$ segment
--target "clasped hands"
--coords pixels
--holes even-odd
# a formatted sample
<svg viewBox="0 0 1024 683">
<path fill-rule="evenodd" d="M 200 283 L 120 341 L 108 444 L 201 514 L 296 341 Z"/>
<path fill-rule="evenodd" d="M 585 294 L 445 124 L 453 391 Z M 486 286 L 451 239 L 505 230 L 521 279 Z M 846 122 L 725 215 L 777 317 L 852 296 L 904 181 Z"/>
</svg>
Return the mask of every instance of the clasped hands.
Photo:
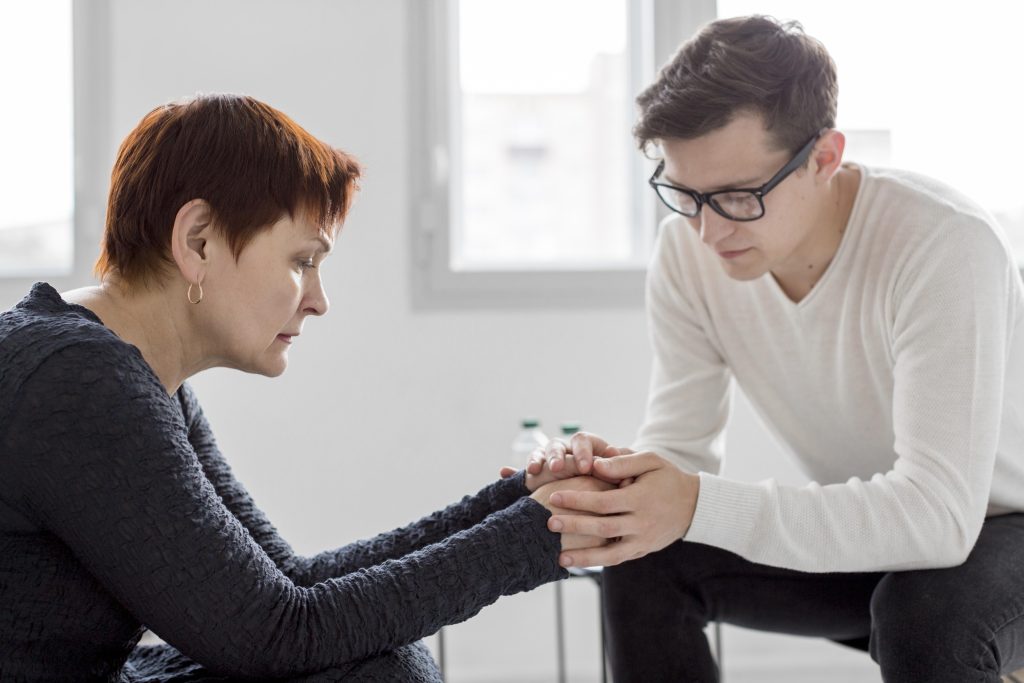
<svg viewBox="0 0 1024 683">
<path fill-rule="evenodd" d="M 568 443 L 556 440 L 532 452 L 526 467 L 526 484 L 535 499 L 552 512 L 547 528 L 562 535 L 561 566 L 612 566 L 661 549 L 684 536 L 692 520 L 699 492 L 699 477 L 685 472 L 653 452 L 639 452 L 612 446 L 596 435 L 581 432 L 573 435 Z M 500 471 L 503 478 L 517 473 L 516 468 L 506 467 Z"/>
</svg>

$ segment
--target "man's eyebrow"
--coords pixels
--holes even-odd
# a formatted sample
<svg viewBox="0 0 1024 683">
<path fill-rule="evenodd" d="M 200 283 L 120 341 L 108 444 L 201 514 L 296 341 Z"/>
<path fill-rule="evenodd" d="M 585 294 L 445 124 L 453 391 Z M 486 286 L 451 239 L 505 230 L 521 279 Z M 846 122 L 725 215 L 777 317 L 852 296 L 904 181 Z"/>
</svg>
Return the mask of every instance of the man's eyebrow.
<svg viewBox="0 0 1024 683">
<path fill-rule="evenodd" d="M 715 192 L 725 190 L 757 187 L 761 184 L 757 181 L 760 179 L 757 177 L 720 186 L 707 191 L 708 192 Z M 662 177 L 667 183 L 688 190 L 697 191 L 685 184 L 677 182 L 663 173 Z"/>
</svg>

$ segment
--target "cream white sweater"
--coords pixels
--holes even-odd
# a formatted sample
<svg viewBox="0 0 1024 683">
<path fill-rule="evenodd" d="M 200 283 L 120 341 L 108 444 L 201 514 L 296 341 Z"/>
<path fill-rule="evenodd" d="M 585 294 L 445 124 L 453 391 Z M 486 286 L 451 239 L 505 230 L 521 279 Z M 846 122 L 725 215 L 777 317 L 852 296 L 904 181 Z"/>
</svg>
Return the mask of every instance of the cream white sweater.
<svg viewBox="0 0 1024 683">
<path fill-rule="evenodd" d="M 988 214 L 951 188 L 915 173 L 859 167 L 863 178 L 843 239 L 830 266 L 807 297 L 794 304 L 769 274 L 748 283 L 730 279 L 693 229 L 679 217 L 664 222 L 648 279 L 647 302 L 655 358 L 647 414 L 634 447 L 655 452 L 700 475 L 700 499 L 686 539 L 727 549 L 755 562 L 807 571 L 897 570 L 957 565 L 967 558 L 986 516 L 1024 509 L 1024 287 L 1002 232 Z M 801 487 L 736 481 L 719 476 L 733 377 L 737 380 L 768 427 L 814 483 Z"/>
</svg>

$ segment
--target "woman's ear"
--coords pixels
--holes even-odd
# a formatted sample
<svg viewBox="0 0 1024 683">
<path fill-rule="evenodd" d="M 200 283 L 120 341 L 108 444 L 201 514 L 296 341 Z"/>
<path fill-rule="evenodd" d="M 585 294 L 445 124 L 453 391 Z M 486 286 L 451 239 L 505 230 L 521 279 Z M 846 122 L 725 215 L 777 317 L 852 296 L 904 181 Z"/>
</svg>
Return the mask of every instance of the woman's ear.
<svg viewBox="0 0 1024 683">
<path fill-rule="evenodd" d="M 823 182 L 828 182 L 840 168 L 845 148 L 845 137 L 843 133 L 834 129 L 830 129 L 818 140 L 811 155 L 814 163 L 815 175 L 817 179 Z"/>
<path fill-rule="evenodd" d="M 181 207 L 177 212 L 172 230 L 171 249 L 173 259 L 184 279 L 190 283 L 201 283 L 209 263 L 207 244 L 212 232 L 211 210 L 207 201 L 200 199 L 193 199 Z"/>
</svg>

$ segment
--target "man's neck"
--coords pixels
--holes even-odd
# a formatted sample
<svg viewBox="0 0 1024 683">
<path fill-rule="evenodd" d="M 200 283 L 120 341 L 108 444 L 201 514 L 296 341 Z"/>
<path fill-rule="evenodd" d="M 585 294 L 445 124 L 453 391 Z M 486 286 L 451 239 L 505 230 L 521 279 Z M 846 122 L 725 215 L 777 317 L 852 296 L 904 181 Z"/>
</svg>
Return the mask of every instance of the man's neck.
<svg viewBox="0 0 1024 683">
<path fill-rule="evenodd" d="M 790 300 L 798 302 L 806 297 L 828 269 L 843 239 L 860 183 L 860 171 L 853 167 L 843 166 L 832 178 L 827 196 L 823 200 L 814 220 L 817 227 L 811 234 L 810 238 L 793 260 L 782 269 L 773 270 L 772 274 L 779 286 Z"/>
</svg>

